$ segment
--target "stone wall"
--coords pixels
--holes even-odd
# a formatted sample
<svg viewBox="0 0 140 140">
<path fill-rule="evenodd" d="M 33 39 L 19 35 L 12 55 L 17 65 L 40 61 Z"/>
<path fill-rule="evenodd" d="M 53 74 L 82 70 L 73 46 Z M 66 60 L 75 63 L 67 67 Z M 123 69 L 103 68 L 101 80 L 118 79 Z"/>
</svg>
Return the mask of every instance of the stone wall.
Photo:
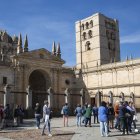
<svg viewBox="0 0 140 140">
<path fill-rule="evenodd" d="M 124 98 L 129 101 L 130 99 L 130 93 L 134 93 L 135 97 L 136 97 L 135 102 L 137 108 L 140 104 L 138 101 L 138 98 L 140 98 L 140 59 L 135 59 L 137 60 L 130 60 L 122 62 L 115 63 L 99 66 L 95 68 L 91 69 L 87 71 L 85 69 L 85 73 L 88 75 L 87 78 L 88 82 L 85 81 L 86 86 L 90 94 L 90 92 L 93 93 L 89 96 L 93 97 L 96 95 L 97 91 L 102 91 L 103 95 L 108 95 L 109 91 L 111 91 L 112 92 L 114 96 L 119 96 L 114 101 L 118 99 L 121 92 L 123 92 L 125 97 L 126 96 L 128 97 Z"/>
</svg>

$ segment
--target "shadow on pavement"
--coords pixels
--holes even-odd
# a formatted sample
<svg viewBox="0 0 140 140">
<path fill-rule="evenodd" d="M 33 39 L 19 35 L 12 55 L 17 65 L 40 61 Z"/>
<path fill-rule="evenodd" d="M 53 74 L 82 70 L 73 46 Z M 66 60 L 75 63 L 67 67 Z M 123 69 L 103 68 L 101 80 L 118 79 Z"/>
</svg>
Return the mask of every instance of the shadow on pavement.
<svg viewBox="0 0 140 140">
<path fill-rule="evenodd" d="M 67 135 L 74 135 L 76 133 L 72 132 L 68 132 L 70 133 L 59 133 L 54 135 L 54 136 Z"/>
</svg>

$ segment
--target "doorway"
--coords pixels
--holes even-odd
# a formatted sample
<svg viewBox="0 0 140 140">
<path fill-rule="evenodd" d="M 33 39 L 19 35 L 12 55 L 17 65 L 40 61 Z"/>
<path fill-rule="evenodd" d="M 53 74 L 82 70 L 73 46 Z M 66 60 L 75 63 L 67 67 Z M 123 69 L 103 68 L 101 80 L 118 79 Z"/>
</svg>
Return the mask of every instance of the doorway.
<svg viewBox="0 0 140 140">
<path fill-rule="evenodd" d="M 50 86 L 50 79 L 48 75 L 45 71 L 39 70 L 34 70 L 30 75 L 29 80 L 29 84 L 31 88 L 32 92 L 32 107 L 35 108 L 36 103 L 39 103 L 41 107 L 44 105 L 44 100 L 48 99 L 47 98 L 47 90 Z"/>
<path fill-rule="evenodd" d="M 91 99 L 91 106 L 94 106 L 95 104 L 95 98 L 93 96 Z"/>
</svg>

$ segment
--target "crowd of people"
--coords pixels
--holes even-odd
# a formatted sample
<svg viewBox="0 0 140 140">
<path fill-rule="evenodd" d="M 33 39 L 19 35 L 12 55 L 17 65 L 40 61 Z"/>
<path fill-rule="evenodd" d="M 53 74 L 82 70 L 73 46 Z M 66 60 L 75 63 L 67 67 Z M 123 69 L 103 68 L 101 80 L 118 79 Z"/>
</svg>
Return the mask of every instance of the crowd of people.
<svg viewBox="0 0 140 140">
<path fill-rule="evenodd" d="M 77 127 L 81 127 L 82 126 L 82 122 L 86 128 L 88 124 L 91 128 L 91 117 L 93 114 L 94 118 L 94 123 L 97 123 L 95 122 L 99 123 L 98 118 L 98 107 L 96 105 L 92 108 L 90 104 L 87 103 L 83 106 L 82 107 L 79 103 L 77 106 L 74 111 L 74 115 L 76 115 L 76 123 Z M 69 108 L 67 102 L 62 108 L 61 113 L 63 116 L 63 121 L 64 127 L 67 126 L 68 126 L 68 118 L 70 113 Z"/>
<path fill-rule="evenodd" d="M 119 130 L 121 135 L 129 134 L 132 133 L 132 127 L 133 125 L 133 130 L 134 132 L 138 132 L 136 125 L 137 118 L 137 114 L 135 106 L 133 102 L 129 101 L 130 102 L 124 101 L 125 102 L 120 101 L 116 101 L 114 105 L 113 104 L 108 102 L 102 101 L 100 106 L 98 108 L 96 105 L 92 106 L 91 105 L 87 103 L 83 106 L 79 104 L 76 106 L 74 112 L 73 110 L 73 115 L 77 116 L 76 117 L 76 126 L 79 127 L 83 127 L 81 126 L 88 127 L 86 126 L 92 127 L 91 123 L 91 119 L 92 115 L 94 117 L 93 122 L 93 128 L 95 123 L 99 123 L 100 129 L 100 133 L 102 137 L 108 137 L 110 132 L 112 128 L 113 129 Z M 8 103 L 4 108 L 1 104 L 0 107 L 0 118 L 1 128 L 3 128 L 8 125 L 9 120 L 10 120 L 14 119 L 16 126 L 19 126 L 22 122 L 23 124 L 24 110 L 22 106 L 23 105 L 17 105 L 14 110 L 14 112 L 10 109 L 10 105 Z M 35 111 L 36 127 L 38 129 L 40 129 L 40 121 L 41 117 L 44 124 L 42 130 L 42 135 L 45 135 L 45 129 L 47 126 L 48 132 L 48 136 L 52 137 L 51 130 L 51 126 L 50 121 L 51 123 L 52 112 L 49 105 L 49 102 L 46 100 L 45 99 L 43 108 L 40 107 L 39 103 L 36 103 L 36 106 L 34 110 Z M 63 124 L 64 128 L 69 126 L 69 121 L 70 109 L 67 102 L 61 109 L 61 113 L 63 117 Z M 43 112 L 43 119 L 42 116 L 42 110 Z"/>
<path fill-rule="evenodd" d="M 14 110 L 14 116 L 15 126 L 20 126 L 18 125 L 23 124 L 23 119 L 25 115 L 25 113 L 24 109 L 22 105 L 16 105 L 16 108 Z"/>
<path fill-rule="evenodd" d="M 102 137 L 106 136 L 107 137 L 109 136 L 109 132 L 111 132 L 111 129 L 118 129 L 121 133 L 120 132 L 121 135 L 128 134 L 132 133 L 132 123 L 134 127 L 134 131 L 136 132 L 138 131 L 136 128 L 136 110 L 134 105 L 133 102 L 126 102 L 128 101 L 122 102 L 116 101 L 115 105 L 113 107 L 112 103 L 102 101 L 100 106 L 98 108 L 95 104 L 93 107 L 89 104 L 87 103 L 83 106 L 82 107 L 79 103 L 75 109 L 73 114 L 76 115 L 76 123 L 77 127 L 81 127 L 83 122 L 84 125 L 82 126 L 87 127 L 87 126 L 91 127 L 91 116 L 95 117 L 94 118 L 94 124 L 97 123 L 101 124 L 100 125 L 100 133 Z M 48 136 L 52 136 L 51 131 L 50 121 L 51 117 L 51 112 L 48 101 L 46 100 L 44 101 L 43 112 L 43 121 L 44 123 L 42 131 L 42 135 L 45 135 L 44 131 L 47 125 L 48 131 Z M 67 102 L 62 108 L 61 113 L 63 116 L 63 125 L 64 127 L 68 127 L 68 119 L 70 114 L 70 110 Z M 35 114 L 37 129 L 41 128 L 40 127 L 41 110 L 38 103 L 37 102 L 35 109 Z"/>
<path fill-rule="evenodd" d="M 132 126 L 133 124 L 134 132 L 138 132 L 138 130 L 136 127 L 137 115 L 135 107 L 133 102 L 130 101 L 130 102 L 125 101 L 125 102 L 116 101 L 115 105 L 113 107 L 113 104 L 108 102 L 102 101 L 100 106 L 98 108 L 95 104 L 93 107 L 89 104 L 87 103 L 82 107 L 78 104 L 75 110 L 74 109 L 74 113 L 76 116 L 76 123 L 77 127 L 81 127 L 83 123 L 86 128 L 88 124 L 89 127 L 91 127 L 91 118 L 92 114 L 94 118 L 94 123 L 100 123 L 100 130 L 101 136 L 105 136 L 107 137 L 109 136 L 109 132 L 111 132 L 111 129 L 118 129 L 121 133 L 119 134 L 123 135 L 132 133 Z M 69 125 L 68 124 L 69 108 L 67 102 L 63 107 L 61 111 L 61 113 L 63 116 L 64 123 L 64 127 Z"/>
<path fill-rule="evenodd" d="M 2 129 L 6 127 L 10 126 L 14 127 L 12 126 L 20 126 L 18 125 L 23 123 L 24 112 L 24 110 L 22 106 L 23 105 L 16 105 L 15 109 L 13 110 L 12 106 L 11 108 L 10 105 L 11 104 L 6 104 L 5 108 L 3 105 L 0 105 L 0 129 Z"/>
<path fill-rule="evenodd" d="M 131 102 L 124 101 L 126 102 L 119 102 L 117 101 L 114 108 L 115 114 L 116 123 L 115 124 L 115 129 L 119 129 L 118 130 L 122 131 L 122 135 L 126 134 L 124 133 L 128 134 L 132 132 L 132 124 L 135 132 L 137 132 L 138 131 L 136 127 L 137 115 L 136 109 L 134 103 L 130 101 Z"/>
</svg>

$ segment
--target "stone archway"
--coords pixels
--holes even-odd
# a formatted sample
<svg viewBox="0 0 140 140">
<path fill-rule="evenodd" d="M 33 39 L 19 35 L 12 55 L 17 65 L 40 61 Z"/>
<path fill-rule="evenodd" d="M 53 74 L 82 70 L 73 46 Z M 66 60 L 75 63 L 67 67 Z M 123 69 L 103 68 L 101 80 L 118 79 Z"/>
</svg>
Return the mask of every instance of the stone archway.
<svg viewBox="0 0 140 140">
<path fill-rule="evenodd" d="M 45 99 L 47 99 L 47 90 L 50 86 L 51 85 L 50 81 L 50 77 L 49 76 L 45 71 L 41 70 L 35 70 L 30 74 L 29 79 L 29 84 L 32 91 L 32 107 L 34 108 L 36 103 L 39 103 L 41 106 L 42 108 Z"/>
</svg>

